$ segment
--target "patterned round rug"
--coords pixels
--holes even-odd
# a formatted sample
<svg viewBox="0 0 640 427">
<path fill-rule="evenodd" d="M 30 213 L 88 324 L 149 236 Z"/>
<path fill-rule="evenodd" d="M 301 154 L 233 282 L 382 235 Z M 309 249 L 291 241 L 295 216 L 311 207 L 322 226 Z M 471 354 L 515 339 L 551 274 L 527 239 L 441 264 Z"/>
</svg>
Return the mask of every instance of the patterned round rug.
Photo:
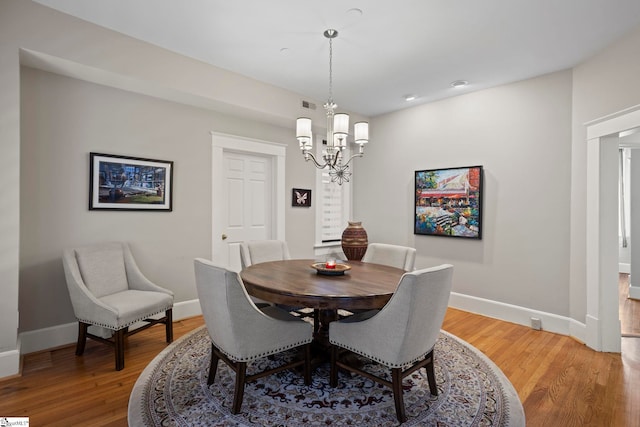
<svg viewBox="0 0 640 427">
<path fill-rule="evenodd" d="M 220 360 L 215 383 L 207 387 L 211 342 L 204 326 L 172 343 L 147 366 L 138 379 L 131 393 L 128 412 L 129 426 L 264 426 L 277 427 L 309 425 L 314 426 L 398 426 L 391 389 L 359 376 L 340 372 L 339 387 L 329 387 L 329 364 L 321 365 L 313 371 L 312 386 L 305 386 L 300 372 L 288 371 L 265 377 L 246 385 L 241 412 L 235 416 L 229 411 L 233 398 L 235 373 Z M 525 426 L 524 412 L 515 389 L 496 365 L 474 347 L 454 336 L 442 331 L 435 348 L 435 372 L 439 396 L 430 395 L 425 371 L 420 369 L 403 380 L 404 398 L 408 420 L 403 426 Z M 280 363 L 282 359 L 294 357 L 295 352 L 287 352 L 249 364 L 248 371 Z M 371 363 L 364 367 L 380 374 L 389 370 L 376 364 Z"/>
</svg>

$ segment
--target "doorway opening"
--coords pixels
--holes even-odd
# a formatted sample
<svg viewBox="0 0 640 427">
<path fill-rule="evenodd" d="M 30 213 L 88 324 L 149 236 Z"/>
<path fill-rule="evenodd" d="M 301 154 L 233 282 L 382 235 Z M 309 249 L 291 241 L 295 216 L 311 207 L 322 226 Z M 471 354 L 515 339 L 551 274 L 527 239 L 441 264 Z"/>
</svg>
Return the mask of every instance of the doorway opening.
<svg viewBox="0 0 640 427">
<path fill-rule="evenodd" d="M 621 133 L 640 127 L 640 105 L 587 124 L 587 180 L 586 245 L 587 293 L 586 344 L 594 350 L 620 353 L 622 345 L 619 301 L 618 244 L 618 210 L 619 146 Z"/>
</svg>

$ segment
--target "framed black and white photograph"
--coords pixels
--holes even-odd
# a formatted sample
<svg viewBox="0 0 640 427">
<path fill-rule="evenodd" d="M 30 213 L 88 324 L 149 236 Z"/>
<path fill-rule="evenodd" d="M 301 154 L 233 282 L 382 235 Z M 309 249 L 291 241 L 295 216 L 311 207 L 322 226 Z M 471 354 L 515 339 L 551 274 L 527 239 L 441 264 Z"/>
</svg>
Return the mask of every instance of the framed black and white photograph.
<svg viewBox="0 0 640 427">
<path fill-rule="evenodd" d="M 311 207 L 311 189 L 297 189 L 295 187 L 292 191 L 292 207 Z"/>
<path fill-rule="evenodd" d="M 96 153 L 91 152 L 90 158 L 89 210 L 139 210 L 172 211 L 172 184 L 173 162 L 169 161 Z"/>
</svg>

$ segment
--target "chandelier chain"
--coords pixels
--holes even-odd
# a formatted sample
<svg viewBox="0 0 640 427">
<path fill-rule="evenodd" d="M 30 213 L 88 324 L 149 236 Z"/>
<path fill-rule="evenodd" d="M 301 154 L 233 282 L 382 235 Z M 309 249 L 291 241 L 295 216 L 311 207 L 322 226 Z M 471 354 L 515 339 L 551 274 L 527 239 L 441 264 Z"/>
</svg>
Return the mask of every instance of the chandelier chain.
<svg viewBox="0 0 640 427">
<path fill-rule="evenodd" d="M 332 94 L 333 90 L 332 85 L 332 74 L 333 76 L 332 59 L 333 54 L 332 51 L 332 38 L 329 38 L 329 104 L 333 104 L 333 98 Z"/>
</svg>

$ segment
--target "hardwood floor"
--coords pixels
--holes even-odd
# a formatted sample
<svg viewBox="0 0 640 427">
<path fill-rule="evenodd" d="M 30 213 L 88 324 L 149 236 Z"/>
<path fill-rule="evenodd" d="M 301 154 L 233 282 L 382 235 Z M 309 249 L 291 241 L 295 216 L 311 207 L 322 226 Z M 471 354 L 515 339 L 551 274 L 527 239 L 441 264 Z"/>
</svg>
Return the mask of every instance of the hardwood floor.
<svg viewBox="0 0 640 427">
<path fill-rule="evenodd" d="M 514 385 L 524 406 L 528 426 L 593 426 L 640 427 L 640 338 L 623 338 L 623 354 L 599 353 L 568 337 L 505 322 L 449 308 L 443 327 L 481 350 L 497 364 Z M 126 426 L 128 398 L 134 383 L 142 370 L 165 346 L 163 327 L 154 327 L 147 331 L 130 337 L 127 344 L 125 369 L 119 372 L 115 371 L 112 349 L 89 340 L 84 356 L 76 357 L 72 346 L 26 355 L 23 362 L 23 376 L 0 381 L 0 416 L 29 416 L 31 426 Z M 177 338 L 203 324 L 202 316 L 174 322 L 174 333 Z"/>
<path fill-rule="evenodd" d="M 640 300 L 630 299 L 628 298 L 629 292 L 629 274 L 619 273 L 619 309 L 621 325 L 621 330 L 622 336 L 640 337 Z"/>
</svg>

